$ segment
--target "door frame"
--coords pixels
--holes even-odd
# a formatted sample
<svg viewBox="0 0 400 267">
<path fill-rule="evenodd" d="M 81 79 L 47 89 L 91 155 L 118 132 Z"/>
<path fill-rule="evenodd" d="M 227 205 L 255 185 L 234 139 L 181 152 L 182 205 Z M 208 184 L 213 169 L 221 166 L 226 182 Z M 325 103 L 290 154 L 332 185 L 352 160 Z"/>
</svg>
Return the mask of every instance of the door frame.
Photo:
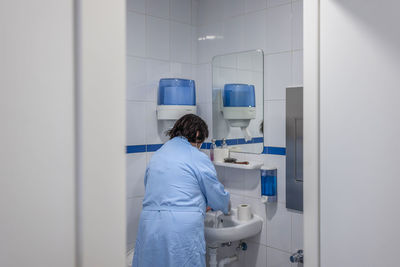
<svg viewBox="0 0 400 267">
<path fill-rule="evenodd" d="M 76 267 L 105 266 L 126 267 L 126 195 L 125 172 L 125 130 L 126 126 L 125 115 L 126 67 L 126 4 L 124 0 L 100 1 L 88 0 L 73 0 L 74 10 L 74 68 L 75 90 L 75 127 L 76 169 L 75 173 L 76 191 Z"/>
<path fill-rule="evenodd" d="M 77 209 L 77 253 L 78 257 L 77 266 L 107 266 L 110 262 L 114 266 L 120 265 L 125 259 L 125 229 L 121 229 L 121 225 L 125 225 L 125 160 L 124 156 L 125 134 L 125 18 L 126 11 L 125 1 L 96 1 L 74 0 L 76 25 L 75 30 L 77 126 L 77 147 L 78 151 L 77 186 L 78 193 Z M 303 2 L 304 82 L 304 243 L 305 267 L 320 267 L 320 168 L 320 136 L 319 132 L 320 118 L 319 98 L 320 78 L 319 68 L 320 56 L 320 0 L 307 0 Z M 101 234 L 95 240 L 106 240 L 111 231 L 114 235 L 108 244 L 94 243 L 93 235 Z M 108 48 L 109 57 L 105 57 L 103 51 L 96 50 L 96 43 Z M 92 225 L 103 221 L 109 228 L 103 228 L 103 232 Z M 107 191 L 116 197 L 111 202 L 100 193 Z M 101 61 L 110 60 L 113 56 L 115 65 L 101 64 Z M 99 131 L 105 123 L 116 127 L 109 127 L 107 131 Z M 110 171 L 114 166 L 115 176 L 109 180 Z M 100 114 L 95 106 L 104 105 Z M 107 211 L 112 213 L 115 219 L 111 220 Z M 106 84 L 100 77 L 109 77 Z M 96 147 L 102 149 L 96 153 Z M 114 107 L 111 112 L 107 107 Z M 109 144 L 106 148 L 104 140 Z M 104 168 L 109 171 L 100 171 Z M 110 34 L 115 37 L 110 39 Z M 105 148 L 110 154 L 105 153 Z"/>
<path fill-rule="evenodd" d="M 320 266 L 320 90 L 320 0 L 305 0 L 303 6 L 304 13 L 303 19 L 304 64 L 303 62 L 304 71 L 304 152 L 304 249 L 304 261 L 306 267 L 316 267 Z"/>
</svg>

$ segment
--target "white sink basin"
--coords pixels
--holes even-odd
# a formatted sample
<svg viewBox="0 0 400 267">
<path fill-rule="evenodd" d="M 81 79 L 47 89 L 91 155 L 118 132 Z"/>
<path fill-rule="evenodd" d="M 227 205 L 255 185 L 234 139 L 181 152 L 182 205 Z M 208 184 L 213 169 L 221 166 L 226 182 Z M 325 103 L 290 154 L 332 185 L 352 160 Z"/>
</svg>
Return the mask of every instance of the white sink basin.
<svg viewBox="0 0 400 267">
<path fill-rule="evenodd" d="M 212 244 L 237 241 L 251 237 L 257 234 L 261 231 L 263 222 L 262 218 L 254 214 L 251 220 L 245 221 L 239 221 L 237 218 L 237 209 L 232 209 L 230 215 L 224 215 L 219 212 L 207 212 L 205 219 L 205 238 L 208 243 L 214 243 Z"/>
</svg>

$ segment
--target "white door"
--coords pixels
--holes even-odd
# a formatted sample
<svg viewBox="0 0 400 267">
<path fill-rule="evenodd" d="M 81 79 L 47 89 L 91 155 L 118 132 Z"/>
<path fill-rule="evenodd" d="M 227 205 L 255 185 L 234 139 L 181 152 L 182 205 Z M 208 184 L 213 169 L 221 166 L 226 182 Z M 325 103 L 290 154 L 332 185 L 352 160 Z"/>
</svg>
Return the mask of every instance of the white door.
<svg viewBox="0 0 400 267">
<path fill-rule="evenodd" d="M 0 266 L 59 267 L 125 266 L 125 74 L 125 1 L 54 0 L 2 0 L 0 4 L 0 225 Z"/>
<path fill-rule="evenodd" d="M 321 266 L 326 267 L 382 266 L 389 267 L 399 266 L 398 256 L 400 235 L 399 193 L 400 183 L 399 167 L 400 163 L 400 107 L 399 103 L 400 95 L 400 20 L 398 13 L 400 2 L 393 0 L 376 1 L 372 0 L 321 0 L 320 23 L 320 149 L 321 251 Z"/>
<path fill-rule="evenodd" d="M 14 267 L 27 266 L 35 267 L 48 266 L 70 267 L 75 265 L 75 196 L 74 127 L 74 85 L 73 62 L 73 1 L 54 1 L 50 0 L 28 1 L 2 0 L 0 4 L 0 119 L 1 123 L 0 140 L 0 266 Z"/>
</svg>

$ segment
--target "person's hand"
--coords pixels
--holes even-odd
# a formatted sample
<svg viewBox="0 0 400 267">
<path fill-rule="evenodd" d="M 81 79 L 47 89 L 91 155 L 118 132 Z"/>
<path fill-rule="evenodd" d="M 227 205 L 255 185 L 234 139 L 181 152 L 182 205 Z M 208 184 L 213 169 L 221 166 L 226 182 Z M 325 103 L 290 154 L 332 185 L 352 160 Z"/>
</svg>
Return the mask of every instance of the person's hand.
<svg viewBox="0 0 400 267">
<path fill-rule="evenodd" d="M 208 206 L 206 208 L 206 212 L 210 211 L 212 208 Z"/>
<path fill-rule="evenodd" d="M 231 200 L 229 200 L 228 207 L 228 212 L 224 215 L 230 215 L 231 209 Z"/>
</svg>

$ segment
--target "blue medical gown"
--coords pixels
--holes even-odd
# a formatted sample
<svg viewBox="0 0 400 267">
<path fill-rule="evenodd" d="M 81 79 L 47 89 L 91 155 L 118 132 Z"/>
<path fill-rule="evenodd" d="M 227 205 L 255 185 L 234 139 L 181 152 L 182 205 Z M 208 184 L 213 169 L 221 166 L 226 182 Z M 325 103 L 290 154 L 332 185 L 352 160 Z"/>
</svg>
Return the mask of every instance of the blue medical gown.
<svg viewBox="0 0 400 267">
<path fill-rule="evenodd" d="M 215 168 L 207 156 L 192 145 L 184 137 L 176 137 L 163 145 L 153 156 L 148 165 L 144 181 L 146 189 L 136 242 L 133 263 L 133 267 L 159 267 L 206 266 L 205 261 L 204 217 L 206 206 L 209 206 L 215 210 L 220 210 L 227 212 L 230 195 L 225 191 L 223 186 L 217 179 Z"/>
</svg>

